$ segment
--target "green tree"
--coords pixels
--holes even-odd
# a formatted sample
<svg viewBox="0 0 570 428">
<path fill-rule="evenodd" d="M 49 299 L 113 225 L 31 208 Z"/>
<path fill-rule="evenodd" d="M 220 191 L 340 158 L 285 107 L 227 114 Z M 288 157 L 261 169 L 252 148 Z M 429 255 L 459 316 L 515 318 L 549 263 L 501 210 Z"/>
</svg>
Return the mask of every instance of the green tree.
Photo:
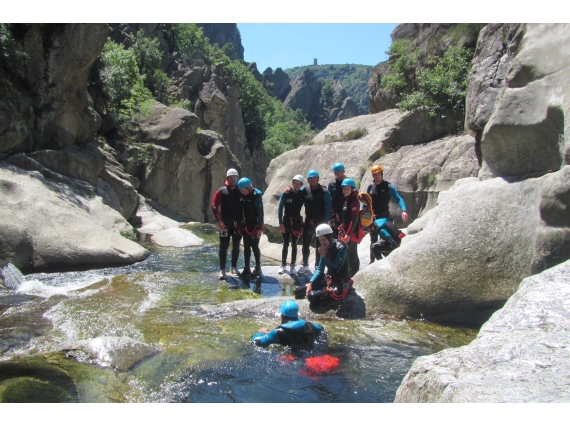
<svg viewBox="0 0 570 428">
<path fill-rule="evenodd" d="M 139 70 L 136 57 L 132 50 L 126 49 L 121 45 L 113 42 L 109 39 L 105 45 L 100 57 L 102 65 L 100 72 L 100 77 L 103 84 L 103 89 L 107 99 L 107 105 L 110 112 L 117 115 L 120 120 L 126 120 L 134 116 L 148 113 L 152 104 L 153 98 L 151 93 L 144 85 L 145 76 Z"/>
<path fill-rule="evenodd" d="M 432 115 L 436 115 L 447 109 L 465 110 L 465 97 L 467 85 L 467 77 L 471 65 L 473 54 L 471 50 L 452 47 L 441 57 L 432 58 L 426 67 L 419 68 L 417 72 L 417 80 L 418 90 L 411 93 L 403 95 L 398 107 L 403 110 L 411 110 L 420 106 L 428 106 Z"/>
<path fill-rule="evenodd" d="M 396 39 L 391 45 L 386 54 L 390 55 L 389 61 L 392 72 L 381 77 L 381 83 L 386 89 L 395 91 L 397 94 L 406 93 L 410 93 L 417 89 L 415 82 L 415 72 L 419 65 L 419 54 L 418 50 L 410 51 L 410 42 L 406 39 Z"/>
<path fill-rule="evenodd" d="M 211 45 L 208 38 L 204 35 L 202 29 L 195 24 L 174 23 L 172 24 L 160 24 L 159 27 L 162 31 L 165 38 L 170 47 L 171 52 L 177 52 L 183 60 L 202 59 L 206 64 L 211 65 L 221 62 L 228 64 L 230 61 L 227 55 L 220 49 Z"/>
<path fill-rule="evenodd" d="M 160 68 L 163 55 L 158 38 L 152 39 L 144 36 L 144 32 L 141 28 L 136 35 L 127 35 L 132 44 L 129 49 L 134 53 L 140 73 L 145 76 L 144 83 L 146 87 L 150 90 L 156 99 L 162 102 L 167 102 L 167 90 L 170 83 L 170 79 Z"/>
<path fill-rule="evenodd" d="M 233 81 L 241 88 L 239 100 L 242 111 L 242 115 L 246 131 L 246 137 L 251 154 L 254 150 L 260 148 L 266 137 L 266 114 L 272 111 L 271 97 L 267 93 L 261 84 L 240 60 L 235 60 L 225 68 L 231 73 Z"/>
</svg>

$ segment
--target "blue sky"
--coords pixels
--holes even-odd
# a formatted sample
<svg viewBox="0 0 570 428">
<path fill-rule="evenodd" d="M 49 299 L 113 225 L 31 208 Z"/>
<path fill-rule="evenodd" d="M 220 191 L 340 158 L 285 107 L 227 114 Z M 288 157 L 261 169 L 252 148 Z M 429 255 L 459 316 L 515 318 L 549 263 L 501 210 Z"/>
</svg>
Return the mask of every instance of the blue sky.
<svg viewBox="0 0 570 428">
<path fill-rule="evenodd" d="M 350 64 L 375 65 L 387 59 L 385 52 L 391 44 L 390 34 L 397 24 L 342 24 L 324 23 L 310 24 L 300 23 L 292 24 L 278 23 L 272 24 L 252 23 L 245 24 L 237 23 L 241 36 L 245 61 L 257 63 L 258 71 L 263 72 L 268 66 L 274 70 L 279 67 L 284 69 L 293 67 L 313 64 L 314 57 L 321 64 Z"/>
</svg>

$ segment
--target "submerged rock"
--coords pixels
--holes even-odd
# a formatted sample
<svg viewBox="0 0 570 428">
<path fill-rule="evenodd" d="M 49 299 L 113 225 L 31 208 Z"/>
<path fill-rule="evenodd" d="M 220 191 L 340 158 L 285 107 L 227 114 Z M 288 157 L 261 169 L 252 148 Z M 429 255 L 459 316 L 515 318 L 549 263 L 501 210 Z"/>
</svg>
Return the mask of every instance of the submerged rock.
<svg viewBox="0 0 570 428">
<path fill-rule="evenodd" d="M 105 336 L 87 340 L 79 341 L 77 346 L 89 354 L 92 359 L 98 364 L 104 367 L 111 367 L 116 370 L 127 371 L 143 359 L 152 355 L 158 351 L 153 347 L 127 337 L 121 337 Z M 73 353 L 67 353 L 73 357 Z"/>
</svg>

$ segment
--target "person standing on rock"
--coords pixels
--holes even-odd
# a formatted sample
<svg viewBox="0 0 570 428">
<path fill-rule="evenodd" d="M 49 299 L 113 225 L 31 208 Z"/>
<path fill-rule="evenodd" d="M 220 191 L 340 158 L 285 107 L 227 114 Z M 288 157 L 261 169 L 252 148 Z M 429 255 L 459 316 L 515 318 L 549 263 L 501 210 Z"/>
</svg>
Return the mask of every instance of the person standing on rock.
<svg viewBox="0 0 570 428">
<path fill-rule="evenodd" d="M 298 317 L 299 308 L 297 303 L 291 300 L 287 300 L 280 306 L 281 323 L 277 328 L 270 331 L 266 328 L 262 328 L 251 337 L 251 344 L 265 348 L 271 344 L 279 344 L 290 347 L 292 351 L 312 348 L 314 346 L 315 338 L 319 336 L 323 330 L 322 325 L 303 320 Z"/>
<path fill-rule="evenodd" d="M 370 253 L 370 263 L 374 262 L 375 258 L 371 247 L 377 242 L 381 229 L 387 230 L 396 229 L 393 225 L 393 220 L 390 215 L 389 206 L 389 201 L 393 198 L 397 201 L 402 211 L 402 221 L 407 222 L 409 218 L 407 211 L 405 202 L 391 183 L 383 179 L 383 174 L 384 168 L 380 165 L 373 165 L 371 169 L 373 181 L 367 188 L 367 193 L 372 197 L 372 205 L 375 221 L 370 233 L 370 244 L 371 248 Z M 383 234 L 388 238 L 387 232 Z M 393 238 L 397 239 L 395 235 Z"/>
<path fill-rule="evenodd" d="M 350 178 L 345 178 L 342 183 L 342 187 L 344 199 L 343 209 L 341 219 L 341 226 L 339 226 L 339 240 L 348 245 L 348 256 L 350 272 L 350 277 L 352 277 L 359 271 L 360 261 L 358 255 L 358 244 L 362 241 L 364 234 L 363 228 L 360 222 L 360 202 L 358 198 L 358 192 L 354 179 Z"/>
<path fill-rule="evenodd" d="M 226 264 L 228 247 L 231 239 L 232 243 L 231 264 L 231 268 L 230 272 L 235 275 L 239 275 L 237 264 L 240 250 L 241 234 L 240 227 L 243 219 L 242 196 L 238 188 L 238 182 L 239 176 L 237 170 L 233 169 L 228 169 L 225 184 L 215 192 L 212 202 L 212 209 L 217 222 L 220 236 L 219 253 L 220 272 L 219 279 L 226 279 Z"/>
<path fill-rule="evenodd" d="M 295 175 L 292 180 L 292 188 L 287 192 L 281 194 L 278 211 L 279 227 L 282 233 L 283 240 L 282 259 L 282 263 L 278 273 L 282 275 L 285 271 L 289 244 L 291 240 L 291 260 L 289 273 L 293 276 L 297 274 L 295 267 L 297 255 L 297 242 L 303 231 L 303 218 L 301 215 L 301 209 L 304 204 L 304 193 L 300 191 L 305 179 L 300 175 Z"/>
<path fill-rule="evenodd" d="M 261 279 L 262 275 L 261 268 L 261 256 L 259 247 L 259 243 L 264 227 L 264 215 L 262 197 L 262 192 L 258 189 L 254 188 L 249 178 L 244 177 L 238 181 L 238 188 L 242 195 L 243 223 L 244 252 L 245 266 L 241 274 L 242 278 L 252 275 Z M 252 250 L 255 258 L 255 268 L 253 274 L 250 269 L 250 260 Z"/>
<path fill-rule="evenodd" d="M 323 186 L 319 184 L 319 174 L 317 170 L 310 170 L 307 175 L 309 185 L 304 187 L 302 190 L 305 202 L 305 225 L 303 231 L 303 243 L 302 247 L 303 261 L 303 265 L 298 272 L 299 274 L 310 273 L 309 267 L 310 245 L 317 226 L 322 223 L 328 223 L 330 219 L 331 209 L 331 196 L 328 190 Z M 320 253 L 316 250 L 315 270 L 318 265 L 320 260 Z M 317 248 L 320 246 L 320 242 L 317 238 Z"/>
<path fill-rule="evenodd" d="M 325 223 L 318 226 L 316 230 L 317 239 L 321 242 L 318 251 L 321 257 L 318 266 L 307 285 L 295 287 L 294 293 L 296 298 L 302 298 L 306 296 L 310 303 L 317 304 L 331 299 L 338 300 L 344 299 L 349 293 L 353 283 L 350 274 L 350 269 L 348 259 L 347 245 L 339 240 L 334 238 L 331 226 Z"/>
<path fill-rule="evenodd" d="M 338 227 L 340 226 L 343 206 L 344 202 L 344 197 L 342 189 L 342 182 L 346 177 L 344 164 L 340 163 L 335 163 L 333 166 L 333 172 L 335 176 L 335 180 L 331 181 L 328 185 L 328 192 L 330 193 L 332 201 L 331 206 L 331 213 L 329 223 L 333 231 L 334 239 L 338 238 Z"/>
</svg>

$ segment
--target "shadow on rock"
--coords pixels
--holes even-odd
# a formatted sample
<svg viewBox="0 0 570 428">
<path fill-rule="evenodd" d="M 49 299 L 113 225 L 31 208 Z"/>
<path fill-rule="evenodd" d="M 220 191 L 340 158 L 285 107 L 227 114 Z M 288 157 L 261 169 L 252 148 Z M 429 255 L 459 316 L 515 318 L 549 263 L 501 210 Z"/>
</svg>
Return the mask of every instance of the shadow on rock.
<svg viewBox="0 0 570 428">
<path fill-rule="evenodd" d="M 332 310 L 335 311 L 335 315 L 340 318 L 349 319 L 354 319 L 366 317 L 366 306 L 364 300 L 352 288 L 347 297 L 341 300 L 328 300 L 317 304 L 313 303 L 309 304 L 309 309 L 316 314 L 324 314 Z"/>
</svg>

